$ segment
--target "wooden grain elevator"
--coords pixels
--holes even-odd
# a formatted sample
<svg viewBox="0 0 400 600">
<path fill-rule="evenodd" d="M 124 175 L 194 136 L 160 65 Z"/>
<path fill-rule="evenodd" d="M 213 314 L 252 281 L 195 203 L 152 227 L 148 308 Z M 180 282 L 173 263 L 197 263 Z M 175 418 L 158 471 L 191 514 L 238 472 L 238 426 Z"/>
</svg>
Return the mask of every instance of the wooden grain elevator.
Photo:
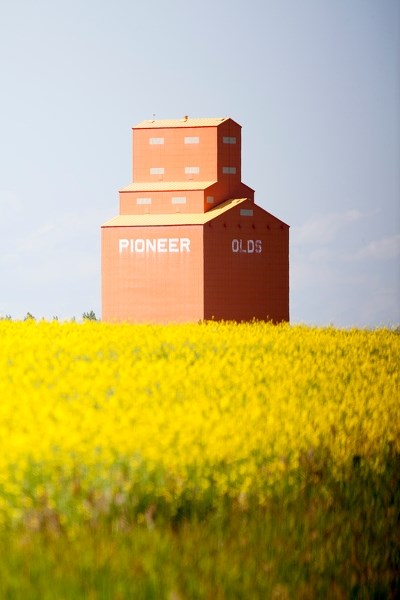
<svg viewBox="0 0 400 600">
<path fill-rule="evenodd" d="M 241 182 L 241 126 L 229 118 L 185 118 L 181 119 L 144 121 L 133 127 L 133 182 L 119 191 L 119 214 L 102 225 L 102 320 L 111 322 L 164 323 L 216 320 L 248 321 L 253 320 L 289 321 L 289 226 L 256 204 L 253 189 Z"/>
</svg>

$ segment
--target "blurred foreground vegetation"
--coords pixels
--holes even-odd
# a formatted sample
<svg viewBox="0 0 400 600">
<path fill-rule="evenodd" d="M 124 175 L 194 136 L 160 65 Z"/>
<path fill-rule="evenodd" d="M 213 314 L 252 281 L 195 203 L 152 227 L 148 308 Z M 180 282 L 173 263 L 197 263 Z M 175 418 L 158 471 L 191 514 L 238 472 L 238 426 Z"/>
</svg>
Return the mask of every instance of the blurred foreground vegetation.
<svg viewBox="0 0 400 600">
<path fill-rule="evenodd" d="M 400 335 L 386 329 L 370 331 L 281 325 L 212 323 L 163 327 L 155 326 L 106 325 L 88 318 L 81 324 L 29 320 L 0 322 L 0 435 L 3 450 L 0 456 L 0 599 L 200 599 L 397 598 L 400 582 L 400 432 L 399 381 Z"/>
</svg>

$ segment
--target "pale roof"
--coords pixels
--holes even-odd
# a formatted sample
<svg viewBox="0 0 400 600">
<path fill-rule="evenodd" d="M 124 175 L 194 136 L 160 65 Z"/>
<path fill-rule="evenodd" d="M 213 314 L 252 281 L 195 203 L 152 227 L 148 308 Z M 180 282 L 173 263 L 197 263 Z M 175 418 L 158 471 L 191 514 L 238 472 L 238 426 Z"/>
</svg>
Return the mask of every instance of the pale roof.
<svg viewBox="0 0 400 600">
<path fill-rule="evenodd" d="M 159 120 L 157 119 L 145 120 L 134 126 L 134 129 L 145 128 L 166 128 L 189 127 L 196 127 L 217 126 L 230 119 L 229 117 L 215 118 L 190 118 L 186 116 L 180 119 L 169 119 Z"/>
<path fill-rule="evenodd" d="M 153 213 L 126 215 L 119 215 L 103 224 L 102 227 L 131 226 L 152 226 L 175 225 L 201 225 L 208 222 L 247 200 L 247 198 L 241 199 L 231 199 L 215 207 L 204 213 L 171 213 L 165 214 Z"/>
<path fill-rule="evenodd" d="M 175 190 L 184 191 L 203 190 L 218 182 L 215 181 L 198 181 L 188 180 L 186 181 L 164 181 L 142 182 L 135 182 L 131 183 L 120 190 L 122 192 L 154 191 L 166 191 Z"/>
</svg>

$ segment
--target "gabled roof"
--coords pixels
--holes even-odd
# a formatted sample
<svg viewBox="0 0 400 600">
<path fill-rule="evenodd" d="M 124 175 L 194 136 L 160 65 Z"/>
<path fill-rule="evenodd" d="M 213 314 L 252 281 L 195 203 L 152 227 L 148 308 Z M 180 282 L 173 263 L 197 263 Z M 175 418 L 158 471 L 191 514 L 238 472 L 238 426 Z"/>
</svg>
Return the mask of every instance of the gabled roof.
<svg viewBox="0 0 400 600">
<path fill-rule="evenodd" d="M 103 224 L 102 227 L 140 226 L 184 225 L 200 225 L 208 222 L 234 207 L 239 205 L 247 200 L 246 197 L 241 199 L 231 199 L 215 207 L 204 213 L 182 213 L 154 214 L 148 213 L 144 214 L 124 215 L 119 215 Z"/>
<path fill-rule="evenodd" d="M 120 192 L 158 191 L 166 191 L 175 190 L 184 191 L 203 190 L 217 183 L 217 181 L 198 181 L 189 180 L 185 181 L 180 181 L 176 182 L 166 181 L 140 182 L 133 182 L 121 189 Z"/>
<path fill-rule="evenodd" d="M 217 126 L 230 119 L 229 117 L 215 118 L 190 118 L 186 116 L 180 119 L 146 120 L 141 122 L 134 126 L 133 129 L 160 128 L 194 127 Z"/>
</svg>

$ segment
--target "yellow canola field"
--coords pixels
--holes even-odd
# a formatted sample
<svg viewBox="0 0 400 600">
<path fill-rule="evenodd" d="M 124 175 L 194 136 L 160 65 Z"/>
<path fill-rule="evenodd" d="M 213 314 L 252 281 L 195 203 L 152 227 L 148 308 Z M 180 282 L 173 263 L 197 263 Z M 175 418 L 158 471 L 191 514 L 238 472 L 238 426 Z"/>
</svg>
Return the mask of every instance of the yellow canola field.
<svg viewBox="0 0 400 600">
<path fill-rule="evenodd" d="M 244 502 L 250 494 L 262 504 L 270 494 L 301 485 L 304 469 L 329 467 L 337 479 L 343 478 L 357 456 L 379 471 L 389 449 L 400 452 L 399 362 L 400 334 L 390 330 L 344 330 L 289 325 L 213 323 L 162 326 L 122 325 L 100 323 L 18 322 L 0 322 L 0 523 L 19 523 L 37 519 L 38 506 L 54 511 L 61 523 L 68 525 L 77 519 L 90 519 L 128 502 L 145 507 L 157 499 L 174 508 L 184 496 L 191 498 L 209 497 L 213 503 L 226 495 Z"/>
</svg>

